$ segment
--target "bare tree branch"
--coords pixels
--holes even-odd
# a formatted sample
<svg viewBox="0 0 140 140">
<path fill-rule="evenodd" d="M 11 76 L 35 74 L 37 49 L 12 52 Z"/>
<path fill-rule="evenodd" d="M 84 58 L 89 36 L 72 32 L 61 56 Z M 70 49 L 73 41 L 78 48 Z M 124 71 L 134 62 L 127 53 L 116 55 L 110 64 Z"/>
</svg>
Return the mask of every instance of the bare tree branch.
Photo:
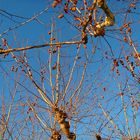
<svg viewBox="0 0 140 140">
<path fill-rule="evenodd" d="M 12 49 L 11 48 L 6 50 L 2 49 L 0 50 L 0 54 L 8 53 L 12 52 L 16 52 L 21 51 L 33 49 L 41 48 L 49 46 L 58 46 L 59 47 L 61 45 L 69 45 L 76 44 L 80 44 L 83 42 L 81 41 L 73 41 L 69 42 L 70 41 L 66 42 L 62 42 L 50 43 L 40 45 L 28 46 L 20 48 L 16 48 Z"/>
</svg>

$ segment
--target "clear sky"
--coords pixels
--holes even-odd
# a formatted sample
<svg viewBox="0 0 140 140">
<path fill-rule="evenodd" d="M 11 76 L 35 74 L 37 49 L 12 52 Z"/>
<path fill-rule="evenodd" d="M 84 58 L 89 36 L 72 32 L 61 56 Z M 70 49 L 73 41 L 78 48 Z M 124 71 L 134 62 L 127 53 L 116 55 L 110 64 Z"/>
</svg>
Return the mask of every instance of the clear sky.
<svg viewBox="0 0 140 140">
<path fill-rule="evenodd" d="M 138 44 L 137 50 L 140 51 L 139 43 L 140 37 L 139 33 L 140 29 L 139 22 L 139 7 L 132 13 L 128 15 L 122 12 L 128 5 L 127 1 L 124 5 L 122 1 L 115 3 L 109 0 L 108 3 L 116 18 L 116 23 L 114 27 L 107 28 L 106 35 L 102 37 L 95 38 L 89 35 L 89 41 L 85 50 L 83 44 L 78 55 L 82 58 L 77 62 L 70 88 L 68 89 L 69 93 L 67 98 L 73 93 L 80 80 L 83 70 L 83 63 L 88 62 L 84 84 L 79 97 L 82 100 L 86 95 L 87 99 L 77 110 L 80 112 L 78 117 L 84 116 L 86 112 L 89 117 L 82 118 L 80 124 L 77 128 L 78 140 L 84 140 L 88 138 L 86 133 L 93 135 L 101 130 L 101 134 L 105 137 L 112 134 L 108 130 L 111 125 L 105 117 L 101 118 L 103 115 L 102 110 L 93 102 L 103 104 L 103 107 L 118 126 L 127 136 L 128 134 L 124 127 L 125 123 L 124 119 L 125 119 L 120 96 L 117 95 L 124 90 L 125 98 L 124 100 L 128 110 L 127 110 L 131 131 L 134 136 L 133 123 L 133 117 L 132 113 L 133 109 L 131 106 L 131 98 L 130 93 L 134 93 L 135 99 L 139 100 L 139 95 L 140 85 L 136 79 L 132 77 L 130 73 L 121 66 L 118 68 L 120 75 L 116 74 L 116 69 L 112 72 L 113 63 L 113 59 L 118 59 L 122 58 L 124 60 L 127 55 L 131 55 L 130 52 L 134 52 L 132 47 L 123 41 L 125 35 L 118 30 L 123 24 L 126 17 L 126 22 L 132 22 L 133 24 L 129 26 L 132 28 L 132 37 L 136 44 Z M 53 27 L 53 37 L 55 37 L 57 41 L 62 41 L 81 40 L 81 33 L 74 27 L 75 25 L 73 18 L 72 18 L 66 13 L 64 18 L 60 19 L 56 18 L 62 13 L 64 13 L 63 8 L 58 6 L 55 10 L 50 7 L 52 0 L 0 0 L 0 38 L 5 38 L 11 48 L 24 47 L 30 45 L 34 45 L 48 43 L 50 42 L 50 37 L 49 33 Z M 20 70 L 16 73 L 10 71 L 12 66 L 17 67 L 17 66 L 9 54 L 5 59 L 0 55 L 0 93 L 5 96 L 7 101 L 11 101 L 10 92 L 16 88 L 15 83 L 12 79 L 16 80 L 21 84 L 18 88 L 15 100 L 15 105 L 20 100 L 23 102 L 29 99 L 35 100 L 33 94 L 37 95 L 37 93 L 33 86 Z M 34 73 L 35 78 L 41 86 L 42 86 L 39 80 L 39 73 L 42 67 L 46 70 L 46 77 L 49 77 L 48 66 L 49 56 L 47 48 L 37 49 L 27 51 L 27 55 L 28 61 Z M 68 79 L 70 70 L 71 70 L 77 51 L 76 45 L 65 45 L 61 50 L 61 63 L 63 70 L 62 77 L 64 77 L 66 81 L 61 80 L 61 88 L 63 88 L 65 83 Z M 46 7 L 46 11 L 44 12 L 33 21 L 26 23 L 29 19 L 43 11 Z M 46 82 L 45 88 L 47 92 L 51 93 L 51 89 L 49 83 Z M 57 56 L 56 54 L 53 55 L 52 65 L 56 63 Z M 140 130 L 140 117 L 137 120 L 137 131 Z M 140 73 L 139 65 L 135 71 L 138 76 Z M 97 117 L 90 117 L 91 112 Z M 24 54 L 20 53 L 14 53 L 18 56 Z M 40 106 L 45 105 L 39 100 Z M 23 120 L 28 114 L 24 114 Z M 129 60 L 135 61 L 134 57 Z M 82 108 L 86 110 L 85 112 L 82 112 Z M 140 112 L 138 110 L 137 112 L 138 117 Z M 109 127 L 104 127 L 107 123 Z M 40 115 L 48 116 L 43 113 Z M 0 42 L 2 48 L 3 47 L 2 42 Z M 18 111 L 18 115 L 18 119 L 20 115 Z M 88 124 L 89 128 L 84 124 Z M 5 12 L 11 13 L 9 15 Z M 53 97 L 50 94 L 49 97 Z M 21 24 L 24 23 L 23 27 Z M 10 31 L 7 32 L 8 28 Z M 18 25 L 21 25 L 19 28 Z M 55 72 L 53 72 L 54 76 Z M 22 126 L 21 122 L 20 126 Z"/>
</svg>

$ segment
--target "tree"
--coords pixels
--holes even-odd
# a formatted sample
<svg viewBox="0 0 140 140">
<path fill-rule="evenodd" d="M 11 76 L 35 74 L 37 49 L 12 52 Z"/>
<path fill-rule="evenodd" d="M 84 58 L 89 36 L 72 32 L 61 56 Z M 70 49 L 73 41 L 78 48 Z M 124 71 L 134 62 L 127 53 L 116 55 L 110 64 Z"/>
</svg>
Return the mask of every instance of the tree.
<svg viewBox="0 0 140 140">
<path fill-rule="evenodd" d="M 0 8 L 1 19 L 4 23 L 1 22 L 2 30 L 0 35 L 1 39 L 1 47 L 0 51 L 1 57 L 1 103 L 0 139 L 46 139 L 55 140 L 66 139 L 70 140 L 83 139 L 131 139 L 139 139 L 139 125 L 140 121 L 139 116 L 140 95 L 139 91 L 140 87 L 139 67 L 140 63 L 139 42 L 137 34 L 139 30 L 139 8 L 140 0 L 117 0 L 119 1 L 91 0 L 68 0 L 64 1 L 58 0 L 44 2 L 23 2 L 23 7 L 29 6 L 32 11 L 26 13 L 25 8 L 22 15 L 17 14 L 18 8 L 13 13 L 10 5 L 10 12 L 6 9 Z M 44 7 L 45 3 L 45 8 L 39 12 L 35 11 L 40 7 Z M 33 4 L 37 5 L 37 9 L 33 9 Z M 29 16 L 32 12 L 37 12 L 30 17 Z M 10 27 L 5 23 L 11 23 Z"/>
</svg>

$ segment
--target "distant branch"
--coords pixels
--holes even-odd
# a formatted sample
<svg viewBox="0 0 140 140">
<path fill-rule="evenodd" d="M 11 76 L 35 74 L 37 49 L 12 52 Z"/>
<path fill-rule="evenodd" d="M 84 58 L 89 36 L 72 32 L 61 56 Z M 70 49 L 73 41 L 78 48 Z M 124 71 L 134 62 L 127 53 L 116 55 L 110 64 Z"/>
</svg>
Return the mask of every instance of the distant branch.
<svg viewBox="0 0 140 140">
<path fill-rule="evenodd" d="M 11 13 L 6 11 L 7 10 L 0 9 L 0 14 L 4 13 L 5 14 L 11 17 L 14 17 L 24 19 L 30 19 L 28 18 L 14 14 Z"/>
<path fill-rule="evenodd" d="M 41 15 L 49 9 L 47 8 L 44 9 L 44 10 L 38 13 L 27 20 L 18 24 L 18 25 L 11 27 L 4 31 L 0 34 L 0 39 L 2 36 L 2 35 L 6 34 L 8 32 L 18 28 L 32 21 L 33 20 L 34 20 L 39 16 Z"/>
</svg>

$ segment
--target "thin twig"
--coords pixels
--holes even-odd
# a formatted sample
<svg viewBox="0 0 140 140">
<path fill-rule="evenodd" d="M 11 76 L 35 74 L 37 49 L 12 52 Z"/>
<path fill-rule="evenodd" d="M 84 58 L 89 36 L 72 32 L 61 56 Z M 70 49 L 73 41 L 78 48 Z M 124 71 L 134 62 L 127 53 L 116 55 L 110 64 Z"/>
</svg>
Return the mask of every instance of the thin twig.
<svg viewBox="0 0 140 140">
<path fill-rule="evenodd" d="M 99 106 L 102 110 L 104 115 L 108 120 L 114 127 L 117 131 L 119 131 L 120 134 L 122 134 L 121 130 L 120 130 L 116 124 L 114 122 L 105 111 L 100 103 L 98 104 Z"/>
<path fill-rule="evenodd" d="M 76 56 L 75 57 L 74 62 L 72 68 L 70 72 L 70 75 L 68 81 L 64 90 L 63 100 L 65 98 L 68 88 L 71 82 L 74 70 L 76 65 L 77 59 L 80 49 L 80 47 L 78 47 Z"/>
<path fill-rule="evenodd" d="M 20 67 L 26 75 L 31 81 L 38 91 L 44 101 L 51 107 L 53 106 L 53 104 L 49 98 L 44 92 L 38 85 L 35 81 L 32 76 L 23 69 L 22 68 L 22 67 L 18 62 L 18 61 L 13 52 L 10 52 L 12 56 L 17 63 L 19 67 Z M 10 47 L 7 43 L 6 46 L 9 50 L 10 48 Z"/>
<path fill-rule="evenodd" d="M 128 132 L 129 137 L 131 137 L 131 134 L 128 122 L 128 116 L 126 111 L 126 107 L 124 101 L 124 97 L 123 96 L 125 95 L 121 94 L 120 96 L 121 98 L 123 109 L 124 114 L 126 123 L 126 125 Z"/>
<path fill-rule="evenodd" d="M 8 32 L 18 28 L 34 20 L 39 16 L 48 10 L 48 8 L 45 8 L 44 10 L 38 13 L 29 19 L 23 22 L 22 22 L 19 24 L 13 27 L 9 28 L 0 34 L 0 38 L 5 34 Z"/>
<path fill-rule="evenodd" d="M 52 80 L 52 47 L 53 47 L 51 44 L 50 49 L 51 52 L 49 54 L 49 81 L 52 92 L 52 97 L 53 103 L 55 99 L 54 98 L 54 90 Z M 52 22 L 51 31 L 51 38 L 50 37 L 51 42 L 50 43 L 52 44 L 53 43 L 51 39 L 54 37 L 53 36 L 53 29 L 54 31 L 53 26 L 54 25 Z"/>
<path fill-rule="evenodd" d="M 38 115 L 33 107 L 29 101 L 27 102 L 30 107 L 32 110 L 35 116 L 38 120 L 47 130 L 51 131 L 52 129 L 47 126 L 46 123 L 44 123 L 40 117 Z"/>
<path fill-rule="evenodd" d="M 132 46 L 136 54 L 138 54 L 139 54 L 139 53 L 136 48 L 130 36 L 130 33 L 126 33 L 129 41 L 130 42 L 132 43 Z M 140 59 L 139 55 L 138 56 L 138 60 L 140 60 Z"/>
<path fill-rule="evenodd" d="M 60 48 L 58 48 L 57 62 L 57 67 L 56 80 L 56 106 L 58 104 L 59 96 L 59 91 L 60 93 L 59 88 L 59 83 L 60 69 Z"/>
<path fill-rule="evenodd" d="M 86 69 L 87 64 L 84 64 L 84 69 L 82 74 L 81 79 L 78 86 L 77 87 L 75 91 L 71 96 L 69 99 L 69 103 L 72 99 L 76 94 L 79 90 L 80 89 L 81 89 L 85 75 Z"/>
</svg>

